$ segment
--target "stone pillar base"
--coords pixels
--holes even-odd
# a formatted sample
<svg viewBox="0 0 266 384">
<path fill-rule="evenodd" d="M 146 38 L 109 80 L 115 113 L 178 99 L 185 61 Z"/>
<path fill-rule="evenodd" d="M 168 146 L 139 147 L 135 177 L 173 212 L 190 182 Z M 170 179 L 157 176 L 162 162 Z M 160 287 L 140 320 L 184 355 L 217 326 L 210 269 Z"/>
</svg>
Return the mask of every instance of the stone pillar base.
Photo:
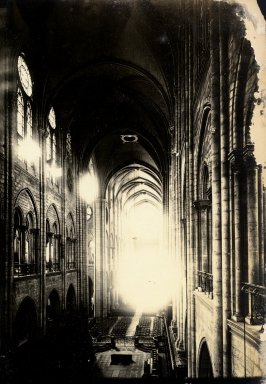
<svg viewBox="0 0 266 384">
<path fill-rule="evenodd" d="M 244 321 L 244 317 L 241 315 L 235 314 L 233 315 L 232 316 L 232 320 L 233 320 L 237 322 L 243 322 Z"/>
<path fill-rule="evenodd" d="M 247 315 L 245 318 L 245 323 L 251 325 L 262 325 L 261 320 L 252 318 L 250 315 Z"/>
</svg>

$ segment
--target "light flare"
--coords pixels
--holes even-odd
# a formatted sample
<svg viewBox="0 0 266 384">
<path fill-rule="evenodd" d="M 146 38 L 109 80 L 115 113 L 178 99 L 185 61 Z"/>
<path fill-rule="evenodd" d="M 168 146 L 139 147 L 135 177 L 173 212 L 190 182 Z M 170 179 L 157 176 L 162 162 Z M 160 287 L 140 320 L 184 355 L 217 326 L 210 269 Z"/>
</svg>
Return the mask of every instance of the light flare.
<svg viewBox="0 0 266 384">
<path fill-rule="evenodd" d="M 83 200 L 87 203 L 89 204 L 93 202 L 96 198 L 98 194 L 98 182 L 96 177 L 90 173 L 87 173 L 81 177 L 79 183 L 80 195 Z"/>
<path fill-rule="evenodd" d="M 26 138 L 20 142 L 18 148 L 18 154 L 19 158 L 29 162 L 32 163 L 36 162 L 40 159 L 41 155 L 41 150 L 37 142 L 36 142 L 31 138 Z"/>
<path fill-rule="evenodd" d="M 118 285 L 118 290 L 123 301 L 131 307 L 139 311 L 148 312 L 156 312 L 164 308 L 170 303 L 173 286 L 173 270 L 167 251 L 167 247 L 163 244 L 162 234 L 163 223 L 161 210 L 148 203 L 144 203 L 138 207 L 135 207 L 128 213 L 124 230 L 124 236 L 125 242 L 122 255 L 119 262 Z"/>
</svg>

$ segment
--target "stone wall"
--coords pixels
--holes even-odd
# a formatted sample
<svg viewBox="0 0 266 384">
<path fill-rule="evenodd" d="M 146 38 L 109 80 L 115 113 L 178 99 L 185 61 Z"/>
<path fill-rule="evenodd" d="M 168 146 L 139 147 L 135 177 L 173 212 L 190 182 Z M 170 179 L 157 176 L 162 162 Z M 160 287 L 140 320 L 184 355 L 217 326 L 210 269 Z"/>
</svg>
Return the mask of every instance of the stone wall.
<svg viewBox="0 0 266 384">
<path fill-rule="evenodd" d="M 203 292 L 194 291 L 195 307 L 195 324 L 196 332 L 195 330 L 196 353 L 196 371 L 198 374 L 199 368 L 199 363 L 200 347 L 204 338 L 209 349 L 211 359 L 212 361 L 214 336 L 213 327 L 213 301 Z"/>
<path fill-rule="evenodd" d="M 232 321 L 228 321 L 228 325 L 230 329 L 231 341 L 231 366 L 232 376 L 237 377 L 260 377 L 265 376 L 266 372 L 265 367 L 266 369 L 265 352 L 266 340 L 265 335 L 259 332 L 261 326 L 251 326 L 247 324 L 239 323 Z"/>
</svg>

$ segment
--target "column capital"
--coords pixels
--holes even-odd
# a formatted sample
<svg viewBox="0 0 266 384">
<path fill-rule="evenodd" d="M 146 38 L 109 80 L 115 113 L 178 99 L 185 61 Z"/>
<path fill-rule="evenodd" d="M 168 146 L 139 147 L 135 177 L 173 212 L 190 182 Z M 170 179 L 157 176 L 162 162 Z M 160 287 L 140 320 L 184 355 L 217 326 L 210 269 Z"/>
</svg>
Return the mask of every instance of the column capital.
<svg viewBox="0 0 266 384">
<path fill-rule="evenodd" d="M 247 170 L 253 170 L 257 169 L 257 165 L 256 160 L 254 154 L 254 145 L 252 144 L 247 144 L 244 148 L 242 152 L 243 154 L 243 159 L 245 166 Z"/>
<path fill-rule="evenodd" d="M 235 174 L 240 173 L 243 167 L 243 159 L 241 151 L 237 150 L 239 149 L 234 149 L 229 153 L 228 158 L 229 161 L 232 166 L 232 169 Z"/>
</svg>

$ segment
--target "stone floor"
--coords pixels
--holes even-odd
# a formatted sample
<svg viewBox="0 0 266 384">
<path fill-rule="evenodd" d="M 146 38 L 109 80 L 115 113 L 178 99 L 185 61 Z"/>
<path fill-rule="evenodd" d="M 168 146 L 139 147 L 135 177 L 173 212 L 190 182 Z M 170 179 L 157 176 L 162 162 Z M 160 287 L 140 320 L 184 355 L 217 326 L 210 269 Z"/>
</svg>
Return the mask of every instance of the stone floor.
<svg viewBox="0 0 266 384">
<path fill-rule="evenodd" d="M 112 350 L 96 354 L 96 360 L 92 368 L 92 372 L 91 377 L 94 378 L 141 378 L 143 374 L 144 370 L 144 361 L 150 357 L 150 354 L 138 350 L 133 347 L 120 347 L 119 350 L 120 351 Z M 111 354 L 122 353 L 131 353 L 133 362 L 128 365 L 119 364 L 115 365 L 111 365 Z"/>
</svg>

